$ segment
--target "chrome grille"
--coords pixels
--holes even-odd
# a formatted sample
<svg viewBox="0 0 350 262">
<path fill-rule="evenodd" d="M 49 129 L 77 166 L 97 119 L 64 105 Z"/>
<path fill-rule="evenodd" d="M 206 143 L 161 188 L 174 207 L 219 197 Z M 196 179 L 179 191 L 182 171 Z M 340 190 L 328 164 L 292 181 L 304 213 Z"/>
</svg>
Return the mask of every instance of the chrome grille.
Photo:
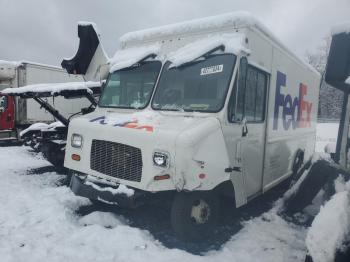
<svg viewBox="0 0 350 262">
<path fill-rule="evenodd" d="M 142 158 L 141 149 L 124 144 L 100 140 L 92 140 L 91 152 L 90 157 L 90 167 L 91 169 L 109 176 L 126 180 L 140 182 L 142 173 Z"/>
</svg>

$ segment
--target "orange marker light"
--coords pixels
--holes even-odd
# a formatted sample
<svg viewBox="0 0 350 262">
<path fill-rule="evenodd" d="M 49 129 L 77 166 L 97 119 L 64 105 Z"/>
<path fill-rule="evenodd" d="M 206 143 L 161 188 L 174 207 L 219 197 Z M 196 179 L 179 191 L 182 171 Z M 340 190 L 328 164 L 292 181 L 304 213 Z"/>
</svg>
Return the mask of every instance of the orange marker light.
<svg viewBox="0 0 350 262">
<path fill-rule="evenodd" d="M 80 161 L 81 158 L 80 155 L 74 154 L 73 153 L 71 157 L 72 159 L 72 160 L 76 161 Z"/>
<path fill-rule="evenodd" d="M 165 175 L 155 176 L 154 179 L 156 181 L 169 179 L 170 177 L 170 175 L 168 174 Z"/>
</svg>

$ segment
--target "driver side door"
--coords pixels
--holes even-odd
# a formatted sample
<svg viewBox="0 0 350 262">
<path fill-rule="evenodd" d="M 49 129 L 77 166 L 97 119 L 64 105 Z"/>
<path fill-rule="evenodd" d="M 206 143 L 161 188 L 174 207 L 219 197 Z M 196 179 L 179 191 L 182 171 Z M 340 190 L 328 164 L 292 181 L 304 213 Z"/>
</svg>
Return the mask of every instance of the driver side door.
<svg viewBox="0 0 350 262">
<path fill-rule="evenodd" d="M 245 198 L 249 200 L 262 192 L 265 145 L 266 127 L 266 114 L 267 96 L 268 74 L 261 70 L 248 64 L 247 60 L 244 56 L 241 61 L 238 75 L 235 82 L 230 99 L 228 110 L 228 121 L 225 128 L 228 146 L 231 158 L 232 182 L 239 173 L 242 177 L 244 186 Z"/>
</svg>

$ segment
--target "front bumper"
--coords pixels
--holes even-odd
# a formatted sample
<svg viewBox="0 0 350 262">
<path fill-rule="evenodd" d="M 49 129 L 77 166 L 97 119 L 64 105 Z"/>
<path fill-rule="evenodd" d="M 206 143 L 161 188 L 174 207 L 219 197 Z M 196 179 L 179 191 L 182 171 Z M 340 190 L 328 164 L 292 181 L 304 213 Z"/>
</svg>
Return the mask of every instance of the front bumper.
<svg viewBox="0 0 350 262">
<path fill-rule="evenodd" d="M 93 182 L 88 180 L 73 173 L 70 183 L 70 187 L 74 194 L 80 196 L 88 198 L 92 200 L 100 201 L 108 204 L 117 205 L 122 207 L 135 208 L 139 206 L 144 203 L 147 197 L 148 193 L 137 189 L 133 189 L 134 193 L 130 196 L 125 193 L 120 193 L 116 194 L 112 192 L 119 188 L 114 186 Z"/>
</svg>

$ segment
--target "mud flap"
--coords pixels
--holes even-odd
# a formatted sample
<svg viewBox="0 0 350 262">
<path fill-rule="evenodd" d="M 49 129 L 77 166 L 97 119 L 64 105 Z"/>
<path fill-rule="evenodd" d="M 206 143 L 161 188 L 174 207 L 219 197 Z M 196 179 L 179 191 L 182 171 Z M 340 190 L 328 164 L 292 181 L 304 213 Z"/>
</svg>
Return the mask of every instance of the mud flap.
<svg viewBox="0 0 350 262">
<path fill-rule="evenodd" d="M 80 39 L 79 47 L 77 52 L 75 56 L 71 59 L 64 59 L 60 65 L 70 74 L 78 74 L 83 75 L 85 81 L 98 81 L 106 79 L 109 71 L 108 58 L 102 46 L 98 33 L 96 32 L 95 25 L 91 23 L 82 23 L 78 25 L 78 36 Z"/>
</svg>

